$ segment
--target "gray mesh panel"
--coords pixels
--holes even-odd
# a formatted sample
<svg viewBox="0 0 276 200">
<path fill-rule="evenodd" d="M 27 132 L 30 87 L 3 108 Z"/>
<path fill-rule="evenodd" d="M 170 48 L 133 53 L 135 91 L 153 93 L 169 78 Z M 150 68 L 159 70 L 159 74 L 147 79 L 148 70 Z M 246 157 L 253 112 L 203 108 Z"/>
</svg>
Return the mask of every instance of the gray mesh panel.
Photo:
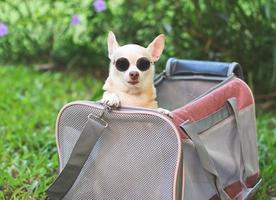
<svg viewBox="0 0 276 200">
<path fill-rule="evenodd" d="M 174 175 L 176 170 L 176 166 L 178 151 L 178 140 L 172 127 L 165 121 L 156 116 L 145 114 L 127 114 L 111 112 L 106 115 L 106 121 L 110 124 L 103 135 L 95 146 L 74 185 L 64 198 L 67 199 L 81 199 L 85 200 L 90 199 L 172 199 L 173 193 Z M 59 137 L 62 166 L 63 168 L 69 158 L 72 148 L 76 142 L 86 121 L 88 114 L 93 113 L 98 114 L 99 110 L 85 105 L 75 105 L 65 109 L 60 119 L 59 132 Z"/>
<path fill-rule="evenodd" d="M 182 107 L 186 104 L 193 100 L 219 83 L 221 81 L 207 80 L 168 80 L 166 79 L 156 85 L 157 93 L 157 99 L 159 107 L 165 108 L 171 110 Z"/>
</svg>

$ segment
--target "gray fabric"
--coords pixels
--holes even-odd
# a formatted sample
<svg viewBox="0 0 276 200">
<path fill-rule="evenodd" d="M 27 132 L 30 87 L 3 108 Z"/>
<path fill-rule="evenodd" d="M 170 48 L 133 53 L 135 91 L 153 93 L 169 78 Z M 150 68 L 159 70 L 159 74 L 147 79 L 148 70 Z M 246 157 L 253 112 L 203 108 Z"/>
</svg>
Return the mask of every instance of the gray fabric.
<svg viewBox="0 0 276 200">
<path fill-rule="evenodd" d="M 240 142 L 240 150 L 241 154 L 240 165 L 240 170 L 239 168 L 240 174 L 240 181 L 244 188 L 245 187 L 246 189 L 245 178 L 246 180 L 245 173 L 245 166 L 244 168 L 245 163 L 245 159 L 244 159 L 247 155 L 247 153 L 245 151 L 245 145 L 247 138 L 245 138 L 246 135 L 241 133 L 241 126 L 239 117 L 237 107 L 237 102 L 236 98 L 231 98 L 226 101 L 229 103 L 230 107 L 232 110 L 234 114 L 236 124 L 237 132 Z"/>
<path fill-rule="evenodd" d="M 202 132 L 214 126 L 214 125 L 230 116 L 229 110 L 227 105 L 224 106 L 216 112 L 210 115 L 206 118 L 204 118 L 198 121 L 191 123 L 185 124 L 182 126 L 187 132 L 200 134 Z"/>
<path fill-rule="evenodd" d="M 190 137 L 192 140 L 199 156 L 200 161 L 207 173 L 211 173 L 215 178 L 215 179 L 208 174 L 206 175 L 210 181 L 214 181 L 214 188 L 215 186 L 217 191 L 221 196 L 223 195 L 222 199 L 230 199 L 225 193 L 222 186 L 217 173 L 213 162 L 203 144 L 198 134 L 208 129 L 229 116 L 228 108 L 225 106 L 220 109 L 220 110 L 201 120 L 193 123 L 184 124 L 181 126 Z M 240 181 L 246 188 L 245 181 L 245 172 L 244 174 L 245 169 L 244 165 L 245 161 L 244 158 L 246 157 L 245 146 L 245 142 L 247 138 L 243 137 L 247 135 L 241 133 L 241 126 L 238 114 L 236 98 L 231 98 L 226 101 L 229 103 L 231 109 L 234 114 L 236 124 L 237 134 L 239 138 L 241 155 L 240 164 L 239 163 Z M 217 180 L 217 185 L 216 183 Z"/>
<path fill-rule="evenodd" d="M 218 174 L 224 187 L 229 185 L 239 180 L 240 178 L 240 174 L 239 167 L 241 158 L 240 151 L 240 141 L 238 135 L 234 117 L 232 115 L 200 134 L 200 138 L 214 162 Z M 185 179 L 185 183 L 184 199 L 192 199 L 203 200 L 211 198 L 216 192 L 209 183 L 201 164 L 193 143 L 189 140 L 186 140 L 183 145 L 183 158 Z M 254 104 L 239 111 L 239 116 L 241 127 L 241 133 L 247 135 L 247 139 L 245 142 L 249 143 L 246 150 L 247 154 L 245 160 L 246 164 L 249 168 L 245 171 L 249 174 L 244 175 L 248 177 L 258 172 L 258 166 L 255 125 Z"/>
<path fill-rule="evenodd" d="M 205 130 L 206 130 L 228 117 L 230 114 L 227 108 L 227 105 L 226 105 L 216 112 L 208 116 L 208 117 L 196 122 L 186 124 L 182 126 L 186 132 L 186 133 L 191 134 L 199 134 Z M 244 158 L 247 156 L 247 152 L 245 152 L 246 146 L 247 135 L 246 134 L 242 134 L 241 129 L 240 118 L 239 120 L 238 112 L 236 106 L 236 98 L 231 98 L 226 101 L 228 102 L 233 113 L 234 113 L 237 130 L 237 134 L 239 138 L 240 144 L 241 159 L 240 159 L 239 163 L 240 181 L 246 189 L 245 178 L 245 166 L 244 168 L 245 163 L 246 163 Z M 205 150 L 205 152 L 200 151 L 199 153 L 203 153 L 205 155 L 200 156 L 201 159 L 207 159 L 207 155 Z M 197 136 L 190 135 L 195 138 L 193 139 L 200 140 Z M 201 142 L 199 145 L 203 145 Z M 195 147 L 198 148 L 203 148 L 201 147 Z"/>
<path fill-rule="evenodd" d="M 157 199 L 173 199 L 174 191 L 175 174 L 179 173 L 176 163 L 178 155 L 180 154 L 178 146 L 180 142 L 174 129 L 163 119 L 157 116 L 149 114 L 129 114 L 122 111 L 117 112 L 111 111 L 110 113 L 106 113 L 105 118 L 109 125 L 105 130 L 105 134 L 98 141 L 90 155 L 75 183 L 67 194 L 64 199 L 72 199 L 76 200 L 89 199 Z M 66 152 L 71 150 L 66 147 L 70 147 L 69 143 L 75 143 L 77 138 L 66 140 L 71 133 L 66 131 L 73 130 L 74 134 L 81 130 L 89 113 L 99 114 L 101 110 L 85 105 L 74 105 L 65 109 L 60 118 L 59 132 L 58 137 L 60 144 L 61 169 L 66 164 L 67 156 Z M 181 174 L 177 176 L 181 179 Z"/>
<path fill-rule="evenodd" d="M 94 146 L 102 134 L 103 131 L 106 127 L 97 120 L 88 118 L 85 126 L 82 132 L 73 149 L 68 161 L 66 165 L 59 175 L 55 181 L 49 188 L 46 192 L 48 197 L 52 199 L 58 200 L 63 198 L 70 189 L 74 183 L 78 176 L 82 168 Z"/>
<path fill-rule="evenodd" d="M 169 110 L 173 110 L 182 107 L 186 104 L 195 99 L 199 96 L 207 91 L 220 82 L 221 81 L 217 81 L 191 80 L 180 80 L 164 79 L 166 80 L 160 82 L 156 85 L 157 93 L 157 99 L 159 107 L 161 107 Z"/>
<path fill-rule="evenodd" d="M 245 172 L 244 176 L 247 177 L 259 171 L 259 165 L 257 147 L 257 137 L 255 111 L 255 105 L 252 105 L 248 107 L 239 112 L 238 112 L 241 129 L 241 134 L 242 132 L 244 140 L 243 139 L 244 145 L 244 151 L 246 152 L 246 156 L 244 158 L 244 162 Z"/>
<path fill-rule="evenodd" d="M 202 167 L 200 163 L 198 155 L 195 149 L 194 144 L 190 141 L 192 140 L 187 139 L 183 144 L 183 157 L 184 167 L 183 165 L 184 171 L 185 181 L 184 183 L 183 200 L 205 200 L 211 198 L 215 193 L 216 195 L 216 191 L 214 188 L 210 183 L 207 177 L 206 178 L 206 173 Z"/>
<path fill-rule="evenodd" d="M 251 108 L 251 113 L 246 116 L 246 119 L 244 116 L 240 116 L 240 112 L 238 112 L 237 107 L 237 102 L 235 98 L 231 98 L 228 102 L 230 103 L 232 109 L 233 109 L 236 121 L 238 128 L 238 132 L 240 141 L 241 149 L 241 172 L 242 172 L 240 176 L 241 182 L 243 183 L 244 187 L 246 187 L 245 182 L 247 177 L 258 171 L 258 158 L 257 147 L 256 128 L 255 109 L 254 105 L 250 106 Z M 244 109 L 245 110 L 248 108 Z"/>
<path fill-rule="evenodd" d="M 186 133 L 188 134 L 192 141 L 197 152 L 198 158 L 199 156 L 200 163 L 205 171 L 207 173 L 205 174 L 209 180 L 209 182 L 217 192 L 218 196 L 223 200 L 231 200 L 231 199 L 224 190 L 219 176 L 214 163 L 203 143 L 200 138 L 197 132 L 194 132 L 192 131 L 196 129 L 186 129 L 186 128 L 185 124 L 181 125 L 181 126 Z"/>
</svg>

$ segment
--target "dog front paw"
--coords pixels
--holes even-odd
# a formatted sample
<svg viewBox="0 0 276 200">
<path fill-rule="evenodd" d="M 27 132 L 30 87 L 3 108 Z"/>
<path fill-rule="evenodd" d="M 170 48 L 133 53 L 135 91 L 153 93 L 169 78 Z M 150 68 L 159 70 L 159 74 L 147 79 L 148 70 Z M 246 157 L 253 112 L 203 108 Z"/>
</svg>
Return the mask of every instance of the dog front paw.
<svg viewBox="0 0 276 200">
<path fill-rule="evenodd" d="M 171 112 L 168 110 L 161 108 L 157 108 L 157 111 L 162 114 L 166 115 L 171 118 L 173 117 Z"/>
<path fill-rule="evenodd" d="M 115 94 L 113 93 L 109 93 L 105 92 L 102 99 L 101 98 L 101 103 L 105 104 L 111 107 L 119 107 L 120 105 L 120 101 L 119 97 Z"/>
</svg>

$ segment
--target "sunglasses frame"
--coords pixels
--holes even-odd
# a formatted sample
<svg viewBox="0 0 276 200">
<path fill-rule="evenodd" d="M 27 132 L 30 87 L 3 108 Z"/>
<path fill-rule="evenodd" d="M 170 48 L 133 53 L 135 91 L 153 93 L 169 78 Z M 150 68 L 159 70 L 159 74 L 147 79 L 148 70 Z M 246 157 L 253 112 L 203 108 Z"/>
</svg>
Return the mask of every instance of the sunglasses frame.
<svg viewBox="0 0 276 200">
<path fill-rule="evenodd" d="M 127 71 L 129 69 L 130 65 L 130 64 L 129 60 L 125 57 L 121 57 L 113 61 L 113 64 L 118 71 L 123 72 Z M 146 57 L 141 57 L 137 59 L 136 62 L 136 66 L 139 70 L 143 72 L 144 71 L 146 71 L 155 63 L 153 62 L 149 59 Z M 119 59 L 126 59 L 128 63 L 128 66 L 126 70 L 122 70 L 118 69 L 118 66 L 117 68 L 116 64 Z M 149 67 L 145 70 L 141 70 L 137 65 L 137 64 L 140 59 L 147 59 L 145 60 L 149 61 Z"/>
</svg>

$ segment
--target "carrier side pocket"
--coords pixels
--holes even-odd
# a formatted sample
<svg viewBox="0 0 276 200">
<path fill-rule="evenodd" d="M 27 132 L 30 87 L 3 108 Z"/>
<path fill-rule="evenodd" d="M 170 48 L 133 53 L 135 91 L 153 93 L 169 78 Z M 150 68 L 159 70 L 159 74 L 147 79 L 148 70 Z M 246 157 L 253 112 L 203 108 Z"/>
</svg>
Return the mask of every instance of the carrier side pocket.
<svg viewBox="0 0 276 200">
<path fill-rule="evenodd" d="M 203 168 L 210 183 L 215 190 L 220 198 L 224 200 L 225 199 L 232 199 L 225 191 L 222 182 L 221 178 L 218 173 L 213 160 L 200 137 L 199 134 L 212 127 L 221 121 L 229 117 L 233 112 L 237 133 L 237 137 L 239 138 L 241 157 L 239 169 L 240 177 L 240 181 L 244 187 L 246 187 L 244 182 L 245 176 L 244 159 L 245 155 L 244 148 L 245 150 L 244 143 L 244 137 L 241 133 L 239 121 L 238 114 L 236 107 L 236 98 L 231 98 L 227 100 L 226 105 L 216 112 L 205 118 L 201 120 L 195 122 L 189 123 L 182 123 L 181 128 L 185 131 L 192 141 L 194 145 L 200 161 Z M 229 106 L 231 110 L 231 114 L 229 111 Z"/>
</svg>

